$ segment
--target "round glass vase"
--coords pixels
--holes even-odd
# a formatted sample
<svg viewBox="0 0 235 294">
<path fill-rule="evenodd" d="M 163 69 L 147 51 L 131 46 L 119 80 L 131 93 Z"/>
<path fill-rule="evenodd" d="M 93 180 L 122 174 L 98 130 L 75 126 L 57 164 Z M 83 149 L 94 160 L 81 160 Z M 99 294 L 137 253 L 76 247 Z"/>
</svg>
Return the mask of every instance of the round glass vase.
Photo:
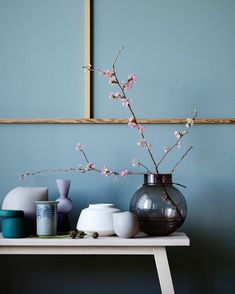
<svg viewBox="0 0 235 294">
<path fill-rule="evenodd" d="M 156 236 L 163 236 L 171 234 L 179 228 L 184 222 L 187 212 L 187 205 L 183 195 L 172 183 L 172 174 L 144 174 L 144 185 L 136 191 L 131 200 L 130 207 L 130 211 L 136 214 L 139 220 L 140 226 L 140 230 L 149 235 Z"/>
</svg>

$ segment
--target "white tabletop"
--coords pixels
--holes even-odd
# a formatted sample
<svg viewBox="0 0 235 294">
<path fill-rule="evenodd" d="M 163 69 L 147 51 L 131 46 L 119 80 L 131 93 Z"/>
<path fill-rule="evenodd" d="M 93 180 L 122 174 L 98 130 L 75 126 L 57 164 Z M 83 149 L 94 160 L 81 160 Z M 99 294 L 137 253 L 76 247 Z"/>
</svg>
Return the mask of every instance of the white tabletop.
<svg viewBox="0 0 235 294">
<path fill-rule="evenodd" d="M 76 246 L 103 247 L 101 246 L 110 247 L 114 246 L 117 247 L 128 246 L 135 247 L 139 247 L 147 246 L 145 247 L 166 246 L 189 246 L 190 242 L 189 238 L 184 233 L 180 232 L 176 232 L 168 236 L 154 237 L 143 235 L 138 235 L 134 238 L 120 238 L 116 236 L 104 237 L 100 237 L 94 240 L 92 237 L 86 236 L 81 239 L 79 238 L 73 239 L 69 237 L 62 236 L 58 236 L 50 238 L 29 237 L 27 238 L 4 238 L 0 235 L 0 248 L 6 246 L 41 246 L 39 247 L 48 246 L 67 246 L 72 247 Z"/>
</svg>

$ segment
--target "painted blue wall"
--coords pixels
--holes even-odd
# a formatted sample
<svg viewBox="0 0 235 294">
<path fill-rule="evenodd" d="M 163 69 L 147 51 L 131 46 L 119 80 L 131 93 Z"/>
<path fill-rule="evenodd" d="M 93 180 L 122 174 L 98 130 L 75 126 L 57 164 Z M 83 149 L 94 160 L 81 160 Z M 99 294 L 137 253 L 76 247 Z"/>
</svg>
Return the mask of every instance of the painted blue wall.
<svg viewBox="0 0 235 294">
<path fill-rule="evenodd" d="M 135 72 L 139 80 L 138 84 L 130 95 L 136 98 L 135 104 L 141 117 L 187 117 L 194 107 L 200 110 L 201 117 L 232 117 L 235 104 L 235 86 L 234 82 L 235 74 L 234 66 L 235 52 L 234 32 L 235 28 L 234 18 L 235 2 L 231 0 L 222 1 L 218 0 L 180 0 L 176 1 L 152 0 L 145 1 L 139 0 L 122 0 L 116 1 L 101 0 L 94 1 L 95 13 L 95 32 L 94 37 L 96 50 L 94 51 L 95 63 L 98 67 L 102 65 L 109 67 L 112 62 L 118 50 L 123 45 L 126 49 L 119 60 L 117 67 L 123 79 L 129 72 Z M 96 76 L 95 107 L 95 117 L 119 117 L 125 115 L 124 112 L 120 112 L 119 107 L 107 107 L 107 103 L 103 98 L 108 90 L 100 82 L 100 78 Z M 143 105 L 143 100 L 148 102 Z"/>
<path fill-rule="evenodd" d="M 192 110 L 197 106 L 200 116 L 233 116 L 234 102 L 234 16 L 235 10 L 234 1 L 146 1 L 146 7 L 135 8 L 134 3 L 141 5 L 142 1 L 100 1 L 95 1 L 95 9 L 97 13 L 94 51 L 96 64 L 106 67 L 110 66 L 118 48 L 125 44 L 126 48 L 119 65 L 122 75 L 134 71 L 140 77 L 132 96 L 136 112 L 151 115 L 148 100 L 156 107 L 157 116 L 190 116 Z M 175 181 L 186 185 L 187 189 L 183 190 L 188 206 L 188 217 L 182 228 L 191 239 L 191 246 L 187 248 L 170 248 L 168 252 L 176 293 L 234 293 L 235 255 L 235 222 L 234 218 L 235 194 L 235 178 L 234 173 L 235 159 L 234 142 L 234 125 L 196 125 L 183 143 L 181 150 L 177 150 L 165 164 L 163 171 L 168 171 L 186 147 L 192 144 L 195 148 L 179 167 L 175 175 Z M 22 182 L 18 179 L 19 173 L 47 168 L 73 167 L 84 161 L 75 148 L 76 143 L 81 142 L 85 145 L 90 159 L 98 166 L 106 165 L 114 169 L 130 168 L 132 159 L 137 156 L 146 160 L 145 152 L 136 145 L 138 137 L 135 131 L 124 125 L 0 125 L 1 143 L 0 163 L 1 187 L 1 202 L 9 190 L 19 185 L 48 186 L 50 198 L 54 200 L 57 196 L 55 179 L 59 177 L 71 178 L 72 182 L 70 196 L 74 204 L 71 220 L 74 226 L 81 210 L 92 202 L 111 202 L 124 210 L 128 209 L 131 197 L 143 180 L 139 176 L 120 179 L 103 177 L 97 174 L 43 174 L 28 178 Z M 50 293 L 54 290 L 58 293 L 160 293 L 153 258 L 144 256 L 102 257 L 71 256 L 65 257 L 49 256 L 0 256 L 0 271 L 1 293 Z M 127 20 L 126 10 L 140 20 L 136 24 L 145 26 L 153 12 L 149 7 L 150 3 L 154 4 L 161 28 L 160 41 L 149 39 L 147 33 L 138 34 L 138 39 L 128 32 L 128 36 L 122 34 L 126 27 L 117 16 L 116 12 L 125 4 L 123 20 Z M 147 125 L 146 134 L 153 146 L 156 157 L 160 156 L 162 146 L 174 142 L 174 131 L 182 128 L 182 125 Z M 95 98 L 102 105 L 101 109 L 96 102 L 97 116 L 130 116 L 126 113 L 116 113 L 122 107 L 109 101 L 106 97 L 110 89 L 102 78 L 95 78 Z M 178 107 L 169 109 L 166 105 L 171 105 L 173 95 L 191 97 L 187 105 L 183 103 Z M 151 59 L 156 75 L 147 87 L 146 61 Z M 157 51 L 154 59 L 144 51 L 148 49 L 147 42 Z M 181 18 L 188 18 L 190 29 L 185 40 L 188 23 L 178 23 Z M 204 35 L 191 35 L 191 30 L 197 31 L 198 26 Z M 151 100 L 153 88 L 157 83 L 155 101 Z M 119 25 L 110 25 L 110 14 Z M 211 53 L 215 40 L 219 48 Z M 62 11 L 68 1 L 60 1 Z M 130 30 L 134 30 L 135 26 L 130 20 Z M 164 34 L 166 28 L 169 32 L 168 40 Z M 197 59 L 189 57 L 198 52 Z M 164 43 L 168 42 L 168 53 Z M 112 9 L 112 14 L 108 13 L 108 9 Z M 184 52 L 185 42 L 188 48 Z M 164 97 L 164 90 L 168 90 Z M 216 33 L 213 29 L 216 24 Z M 214 41 L 208 42 L 211 37 Z"/>
<path fill-rule="evenodd" d="M 63 0 L 37 1 L 21 0 L 23 1 L 7 0 L 0 0 L 0 38 L 1 42 L 0 51 L 0 117 L 77 117 L 83 115 L 84 107 L 84 72 L 80 70 L 84 62 L 84 0 L 71 0 L 67 2 Z"/>
</svg>

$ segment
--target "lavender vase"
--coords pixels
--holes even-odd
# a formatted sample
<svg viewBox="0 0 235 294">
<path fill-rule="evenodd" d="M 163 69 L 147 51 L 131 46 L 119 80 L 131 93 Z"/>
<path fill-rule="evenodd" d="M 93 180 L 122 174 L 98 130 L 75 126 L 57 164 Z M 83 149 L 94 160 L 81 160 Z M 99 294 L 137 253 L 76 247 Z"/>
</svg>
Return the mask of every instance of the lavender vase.
<svg viewBox="0 0 235 294">
<path fill-rule="evenodd" d="M 58 201 L 58 218 L 57 229 L 58 233 L 66 233 L 71 230 L 70 229 L 70 224 L 68 214 L 72 209 L 72 203 L 71 199 L 68 198 L 69 189 L 70 189 L 71 182 L 70 180 L 62 179 L 57 179 L 56 182 L 60 197 L 55 201 Z"/>
</svg>

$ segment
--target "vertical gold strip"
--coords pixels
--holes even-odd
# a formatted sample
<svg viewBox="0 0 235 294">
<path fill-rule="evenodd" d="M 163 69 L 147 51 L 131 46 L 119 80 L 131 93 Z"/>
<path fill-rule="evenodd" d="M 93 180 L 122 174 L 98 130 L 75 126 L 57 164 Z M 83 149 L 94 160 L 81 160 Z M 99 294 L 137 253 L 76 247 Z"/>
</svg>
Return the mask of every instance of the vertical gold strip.
<svg viewBox="0 0 235 294">
<path fill-rule="evenodd" d="M 91 5 L 90 0 L 85 0 L 85 65 L 87 65 L 91 64 Z M 85 118 L 91 118 L 91 80 L 90 71 L 86 71 L 85 74 Z"/>
</svg>

